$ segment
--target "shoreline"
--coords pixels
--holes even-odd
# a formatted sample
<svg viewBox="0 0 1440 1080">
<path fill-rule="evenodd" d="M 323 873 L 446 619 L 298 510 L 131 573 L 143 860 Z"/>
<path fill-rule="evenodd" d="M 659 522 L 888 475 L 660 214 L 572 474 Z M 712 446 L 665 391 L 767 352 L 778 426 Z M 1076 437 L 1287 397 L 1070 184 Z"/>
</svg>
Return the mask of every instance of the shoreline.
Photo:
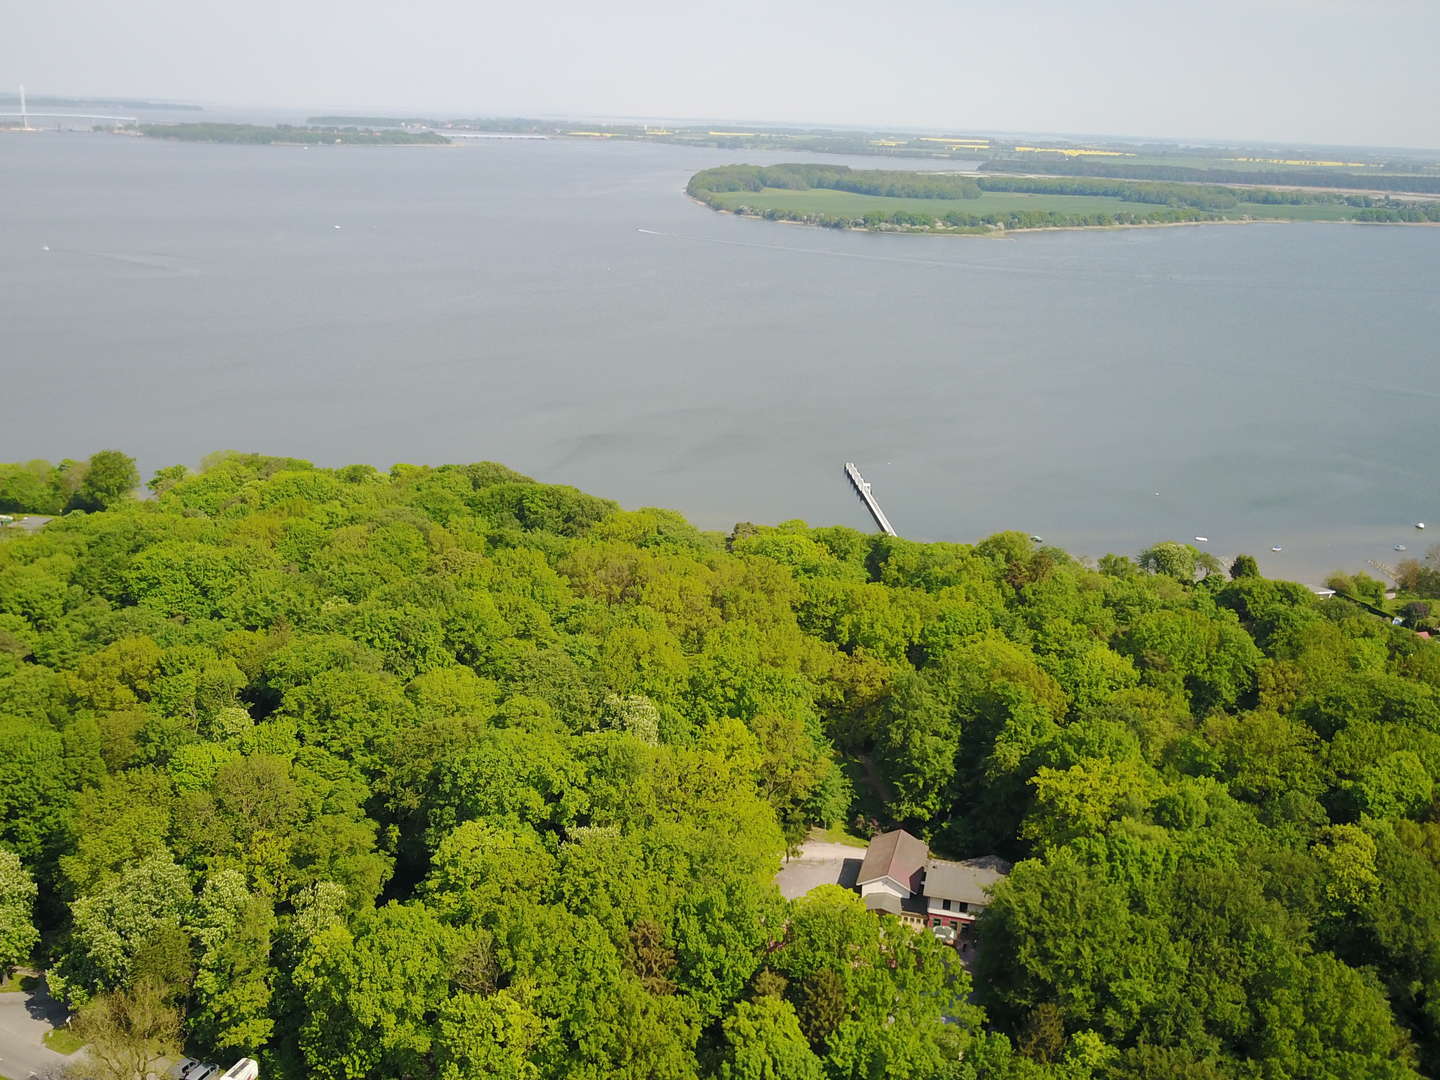
<svg viewBox="0 0 1440 1080">
<path fill-rule="evenodd" d="M 874 228 L 845 226 L 837 227 L 783 218 L 767 219 L 761 214 L 744 214 L 732 209 L 713 206 L 686 192 L 685 197 L 694 204 L 715 213 L 776 224 L 843 232 L 891 235 L 968 237 L 987 239 L 1027 233 L 1082 231 L 1086 232 L 1139 229 L 1158 229 L 1215 226 L 1283 225 L 1287 226 L 1328 225 L 1386 227 L 1440 227 L 1440 222 L 1375 222 L 1351 220 L 1307 220 L 1276 218 L 1214 219 L 1176 222 L 1152 222 L 1100 225 L 1051 225 L 1022 228 L 990 228 L 980 231 L 961 227 L 951 228 L 915 227 Z"/>
</svg>

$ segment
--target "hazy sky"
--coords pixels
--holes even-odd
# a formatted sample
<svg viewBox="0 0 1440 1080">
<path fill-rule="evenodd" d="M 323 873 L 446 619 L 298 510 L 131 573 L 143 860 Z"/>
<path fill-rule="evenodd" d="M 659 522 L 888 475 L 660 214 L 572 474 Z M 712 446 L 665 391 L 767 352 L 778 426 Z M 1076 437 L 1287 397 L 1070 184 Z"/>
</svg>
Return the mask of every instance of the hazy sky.
<svg viewBox="0 0 1440 1080">
<path fill-rule="evenodd" d="M 482 114 L 573 114 L 723 118 L 1001 130 L 1185 136 L 1440 147 L 1435 101 L 1440 98 L 1440 0 L 988 0 L 740 0 L 700 3 L 677 0 L 552 0 L 498 3 L 491 0 L 164 0 L 6 0 L 0 7 L 0 90 L 22 81 L 32 93 L 152 96 L 217 103 Z"/>
</svg>

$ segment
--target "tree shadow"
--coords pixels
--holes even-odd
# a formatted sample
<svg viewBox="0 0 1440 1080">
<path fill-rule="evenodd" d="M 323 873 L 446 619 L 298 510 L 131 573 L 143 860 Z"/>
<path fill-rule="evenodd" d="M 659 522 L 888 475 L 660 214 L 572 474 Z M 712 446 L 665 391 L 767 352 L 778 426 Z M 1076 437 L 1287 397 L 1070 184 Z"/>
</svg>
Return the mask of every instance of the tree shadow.
<svg viewBox="0 0 1440 1080">
<path fill-rule="evenodd" d="M 69 1019 L 69 1010 L 65 1005 L 53 997 L 43 976 L 32 976 L 22 981 L 21 987 L 26 996 L 26 1011 L 32 1018 L 46 1022 L 53 1028 L 63 1027 Z"/>
</svg>

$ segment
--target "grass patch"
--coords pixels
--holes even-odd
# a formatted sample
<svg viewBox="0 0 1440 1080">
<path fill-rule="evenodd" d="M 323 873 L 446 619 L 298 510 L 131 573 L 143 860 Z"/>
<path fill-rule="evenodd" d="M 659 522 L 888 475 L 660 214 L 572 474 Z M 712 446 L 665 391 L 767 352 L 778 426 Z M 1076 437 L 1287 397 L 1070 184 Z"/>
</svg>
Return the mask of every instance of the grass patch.
<svg viewBox="0 0 1440 1080">
<path fill-rule="evenodd" d="M 47 1031 L 43 1037 L 44 1044 L 53 1051 L 63 1055 L 69 1055 L 75 1053 L 85 1044 L 67 1028 L 58 1028 Z"/>
<path fill-rule="evenodd" d="M 1284 205 L 1245 203 L 1241 203 L 1236 211 L 1258 218 L 1263 218 L 1294 221 L 1340 221 L 1352 219 L 1357 211 L 1354 207 L 1338 204 Z"/>
<path fill-rule="evenodd" d="M 23 976 L 17 972 L 6 978 L 0 979 L 0 993 L 14 993 L 23 991 L 22 982 Z"/>
<path fill-rule="evenodd" d="M 808 839 L 850 846 L 862 850 L 868 847 L 869 840 L 851 832 L 843 824 L 827 828 L 813 828 Z"/>
</svg>

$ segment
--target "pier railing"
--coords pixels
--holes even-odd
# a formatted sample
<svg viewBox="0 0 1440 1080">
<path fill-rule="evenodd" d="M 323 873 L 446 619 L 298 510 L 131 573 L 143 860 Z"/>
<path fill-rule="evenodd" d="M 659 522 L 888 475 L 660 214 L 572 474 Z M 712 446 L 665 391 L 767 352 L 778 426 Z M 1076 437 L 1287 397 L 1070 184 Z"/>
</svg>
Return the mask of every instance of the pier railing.
<svg viewBox="0 0 1440 1080">
<path fill-rule="evenodd" d="M 870 483 L 864 480 L 857 467 L 853 462 L 845 462 L 845 472 L 855 490 L 864 502 L 879 528 L 889 536 L 898 536 L 873 494 Z"/>
</svg>

